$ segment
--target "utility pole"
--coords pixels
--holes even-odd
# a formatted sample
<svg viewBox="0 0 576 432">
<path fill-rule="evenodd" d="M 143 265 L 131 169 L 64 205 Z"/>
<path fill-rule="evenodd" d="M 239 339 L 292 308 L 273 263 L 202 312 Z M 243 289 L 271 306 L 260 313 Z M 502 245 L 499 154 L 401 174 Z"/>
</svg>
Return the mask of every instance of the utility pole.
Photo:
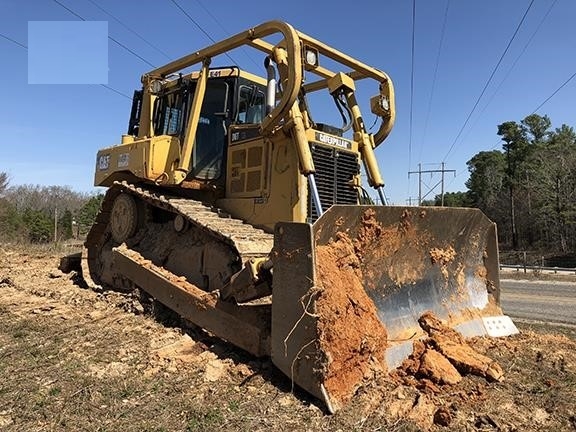
<svg viewBox="0 0 576 432">
<path fill-rule="evenodd" d="M 418 205 L 420 206 L 422 203 L 422 199 L 426 197 L 430 193 L 440 184 L 441 186 L 441 206 L 444 206 L 444 177 L 445 173 L 450 172 L 454 173 L 454 177 L 457 170 L 449 170 L 445 169 L 445 162 L 441 162 L 441 169 L 429 170 L 422 170 L 421 163 L 418 164 L 418 171 L 409 171 L 408 175 L 414 174 L 418 174 L 419 191 L 418 196 Z M 441 178 L 440 182 L 435 185 L 422 197 L 422 175 L 427 173 L 431 174 L 436 173 L 441 173 Z"/>
<path fill-rule="evenodd" d="M 444 173 L 448 171 L 445 170 L 445 162 L 442 162 L 441 165 L 442 169 L 441 170 L 441 205 L 443 208 L 444 204 Z M 449 171 L 453 172 L 455 176 L 455 170 L 451 170 Z"/>
</svg>

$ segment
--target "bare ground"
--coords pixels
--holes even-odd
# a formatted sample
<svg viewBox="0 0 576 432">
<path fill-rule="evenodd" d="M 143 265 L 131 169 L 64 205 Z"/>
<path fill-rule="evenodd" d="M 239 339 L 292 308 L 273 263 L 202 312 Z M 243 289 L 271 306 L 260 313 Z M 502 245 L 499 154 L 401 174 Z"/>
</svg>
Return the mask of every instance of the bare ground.
<svg viewBox="0 0 576 432">
<path fill-rule="evenodd" d="M 161 314 L 162 320 L 145 312 L 137 299 L 114 292 L 98 293 L 79 287 L 70 276 L 57 271 L 58 258 L 56 254 L 32 250 L 26 251 L 0 247 L 0 430 L 13 431 L 183 431 L 224 430 L 253 431 L 268 430 L 337 431 L 498 430 L 507 431 L 576 430 L 576 328 L 520 324 L 522 334 L 504 339 L 476 339 L 470 342 L 475 349 L 499 362 L 504 371 L 504 381 L 490 383 L 482 378 L 467 376 L 456 385 L 433 385 L 421 380 L 408 384 L 386 374 L 360 390 L 349 406 L 334 415 L 328 415 L 317 401 L 298 389 L 267 360 L 257 359 L 198 329 L 173 326 L 180 323 L 168 314 Z"/>
</svg>

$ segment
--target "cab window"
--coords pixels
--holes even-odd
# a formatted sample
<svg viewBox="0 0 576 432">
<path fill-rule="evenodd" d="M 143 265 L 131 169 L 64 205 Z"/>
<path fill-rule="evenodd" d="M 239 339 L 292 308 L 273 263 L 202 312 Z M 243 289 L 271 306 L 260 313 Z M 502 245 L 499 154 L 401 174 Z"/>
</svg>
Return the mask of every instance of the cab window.
<svg viewBox="0 0 576 432">
<path fill-rule="evenodd" d="M 227 82 L 216 80 L 210 80 L 208 83 L 201 111 L 197 129 L 195 143 L 193 149 L 193 158 L 192 176 L 197 179 L 206 180 L 213 180 L 217 179 L 222 175 L 227 133 L 226 117 L 229 86 Z"/>
<path fill-rule="evenodd" d="M 260 124 L 265 116 L 265 96 L 264 92 L 255 86 L 241 85 L 239 91 L 238 106 L 236 123 L 241 124 Z"/>
<path fill-rule="evenodd" d="M 155 135 L 180 135 L 184 121 L 185 98 L 186 94 L 181 91 L 174 91 L 163 96 L 156 101 L 154 124 L 154 131 Z"/>
</svg>

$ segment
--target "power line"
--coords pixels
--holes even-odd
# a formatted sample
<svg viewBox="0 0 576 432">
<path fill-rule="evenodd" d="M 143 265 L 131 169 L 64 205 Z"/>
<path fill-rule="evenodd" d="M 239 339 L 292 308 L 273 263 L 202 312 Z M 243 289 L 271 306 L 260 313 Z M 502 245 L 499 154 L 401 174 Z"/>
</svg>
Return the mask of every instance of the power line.
<svg viewBox="0 0 576 432">
<path fill-rule="evenodd" d="M 216 43 L 216 41 L 211 37 L 209 33 L 208 34 L 201 25 L 192 17 L 174 0 L 169 0 L 195 25 L 211 42 Z"/>
<path fill-rule="evenodd" d="M 72 14 L 83 21 L 87 21 L 84 18 L 69 8 L 57 0 L 53 0 L 53 1 Z"/>
<path fill-rule="evenodd" d="M 228 31 L 215 16 L 210 10 L 210 9 L 205 6 L 200 0 L 196 0 L 196 4 L 197 2 L 203 10 L 210 16 L 226 34 L 228 33 Z"/>
<path fill-rule="evenodd" d="M 564 87 L 575 77 L 576 77 L 576 71 L 548 97 L 535 109 L 531 113 L 535 113 L 545 104 L 553 97 Z"/>
<path fill-rule="evenodd" d="M 145 63 L 151 67 L 156 69 L 156 66 L 138 54 L 137 53 L 109 35 L 108 34 L 108 39 L 110 40 L 125 50 Z M 58 0 L 52 0 L 56 3 L 78 18 L 83 21 L 88 21 L 80 15 L 69 8 Z"/>
<path fill-rule="evenodd" d="M 200 0 L 196 0 L 196 1 L 200 6 L 216 23 L 225 34 L 228 35 L 230 34 L 229 30 L 222 25 L 222 24 L 217 18 Z M 247 51 L 244 47 L 243 52 L 248 58 L 257 68 L 261 68 L 262 65 L 257 62 Z"/>
<path fill-rule="evenodd" d="M 450 0 L 447 0 L 444 15 L 440 39 L 435 65 L 433 76 L 432 85 L 425 121 L 423 136 L 419 154 L 418 159 L 420 160 L 421 158 L 428 127 L 435 87 L 439 65 L 440 55 L 441 55 L 447 22 Z"/>
<path fill-rule="evenodd" d="M 1 37 L 17 45 L 26 49 L 27 49 L 27 46 L 22 44 L 11 38 L 3 34 L 0 34 L 0 38 Z"/>
<path fill-rule="evenodd" d="M 413 129 L 413 109 L 414 87 L 414 75 L 415 39 L 415 28 L 416 6 L 416 0 L 412 0 L 412 26 L 411 49 L 411 69 L 410 92 L 410 106 L 409 129 L 409 146 L 408 167 L 410 170 L 411 164 L 412 147 Z"/>
<path fill-rule="evenodd" d="M 445 161 L 455 146 L 463 131 L 467 125 L 472 115 L 476 109 L 481 99 L 492 80 L 497 70 L 506 54 L 524 22 L 526 17 L 532 6 L 535 0 L 531 0 L 531 1 L 523 15 L 521 20 L 517 26 L 504 51 L 500 57 L 497 63 L 484 86 L 473 107 L 459 131 L 457 135 L 445 156 L 443 160 Z"/>
<path fill-rule="evenodd" d="M 500 89 L 512 71 L 519 60 L 521 58 L 551 12 L 558 0 L 553 0 L 548 9 L 520 53 L 516 58 L 511 67 L 486 105 L 484 107 L 480 114 L 481 115 L 486 109 Z M 572 79 L 576 76 L 576 72 L 550 96 L 538 106 L 538 108 L 532 111 L 532 114 L 536 112 L 560 90 Z M 448 187 L 459 177 L 469 170 L 460 170 L 447 186 Z M 487 151 L 492 151 L 502 144 L 498 142 Z"/>
<path fill-rule="evenodd" d="M 210 34 L 205 31 L 203 27 L 191 16 L 174 0 L 170 0 L 193 24 L 213 43 L 216 43 L 216 40 L 210 36 Z M 228 53 L 224 53 L 234 64 L 238 64 Z"/>
<path fill-rule="evenodd" d="M 130 100 L 132 100 L 132 97 L 129 96 L 122 92 L 107 85 L 103 84 L 98 84 L 101 86 L 105 88 L 118 94 L 119 95 L 124 97 Z"/>
<path fill-rule="evenodd" d="M 109 16 L 126 29 L 136 36 L 145 43 L 152 48 L 164 56 L 168 59 L 172 58 L 164 51 L 154 45 L 137 32 L 124 23 L 118 18 L 108 11 L 100 6 L 93 0 L 86 0 L 88 1 L 104 13 Z"/>
<path fill-rule="evenodd" d="M 531 35 L 527 42 L 524 46 L 522 50 L 513 63 L 509 70 L 496 90 L 496 91 L 489 101 L 488 105 L 492 100 L 508 77 L 514 68 L 521 57 L 522 57 L 534 38 L 539 31 L 554 7 L 558 0 L 553 0 L 553 1 L 546 12 L 541 20 L 538 24 L 535 30 Z"/>
<path fill-rule="evenodd" d="M 153 68 L 156 68 L 156 66 L 126 46 L 117 40 L 110 36 L 108 36 L 108 39 L 115 43 L 144 62 L 145 63 Z"/>
<path fill-rule="evenodd" d="M 99 85 L 124 97 L 130 100 L 132 100 L 132 98 L 124 93 L 107 85 L 103 84 L 99 84 Z M 17 45 L 26 50 L 29 48 L 25 45 L 5 35 L 0 33 L 0 37 L 1 37 Z"/>
<path fill-rule="evenodd" d="M 524 46 L 519 55 L 517 56 L 512 65 L 490 98 L 479 114 L 475 121 L 469 130 L 466 136 L 471 132 L 481 117 L 500 90 L 504 83 L 508 78 L 513 70 L 520 59 L 524 54 L 534 38 L 539 31 L 543 24 L 546 20 L 558 0 L 553 0 L 550 6 L 545 14 L 536 27 L 535 31 L 531 35 Z"/>
</svg>

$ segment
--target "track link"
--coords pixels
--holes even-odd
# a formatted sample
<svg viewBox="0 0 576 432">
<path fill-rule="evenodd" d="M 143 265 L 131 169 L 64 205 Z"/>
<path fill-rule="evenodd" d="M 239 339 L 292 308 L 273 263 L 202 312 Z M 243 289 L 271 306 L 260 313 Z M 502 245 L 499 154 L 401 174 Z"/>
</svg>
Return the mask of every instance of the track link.
<svg viewBox="0 0 576 432">
<path fill-rule="evenodd" d="M 115 183 L 108 189 L 95 222 L 87 237 L 85 244 L 85 254 L 88 258 L 83 260 L 83 267 L 87 264 L 89 268 L 83 268 L 84 277 L 87 283 L 95 289 L 100 285 L 91 278 L 92 269 L 97 268 L 95 261 L 98 257 L 98 253 L 105 244 L 111 242 L 109 225 L 112 208 L 116 197 L 122 193 L 129 193 L 139 201 L 156 208 L 181 216 L 194 228 L 201 231 L 215 241 L 225 244 L 237 255 L 237 259 L 240 265 L 253 258 L 267 257 L 273 247 L 273 235 L 233 217 L 220 209 L 205 204 L 196 200 L 162 194 L 148 189 L 142 186 L 136 186 L 124 181 Z"/>
</svg>

